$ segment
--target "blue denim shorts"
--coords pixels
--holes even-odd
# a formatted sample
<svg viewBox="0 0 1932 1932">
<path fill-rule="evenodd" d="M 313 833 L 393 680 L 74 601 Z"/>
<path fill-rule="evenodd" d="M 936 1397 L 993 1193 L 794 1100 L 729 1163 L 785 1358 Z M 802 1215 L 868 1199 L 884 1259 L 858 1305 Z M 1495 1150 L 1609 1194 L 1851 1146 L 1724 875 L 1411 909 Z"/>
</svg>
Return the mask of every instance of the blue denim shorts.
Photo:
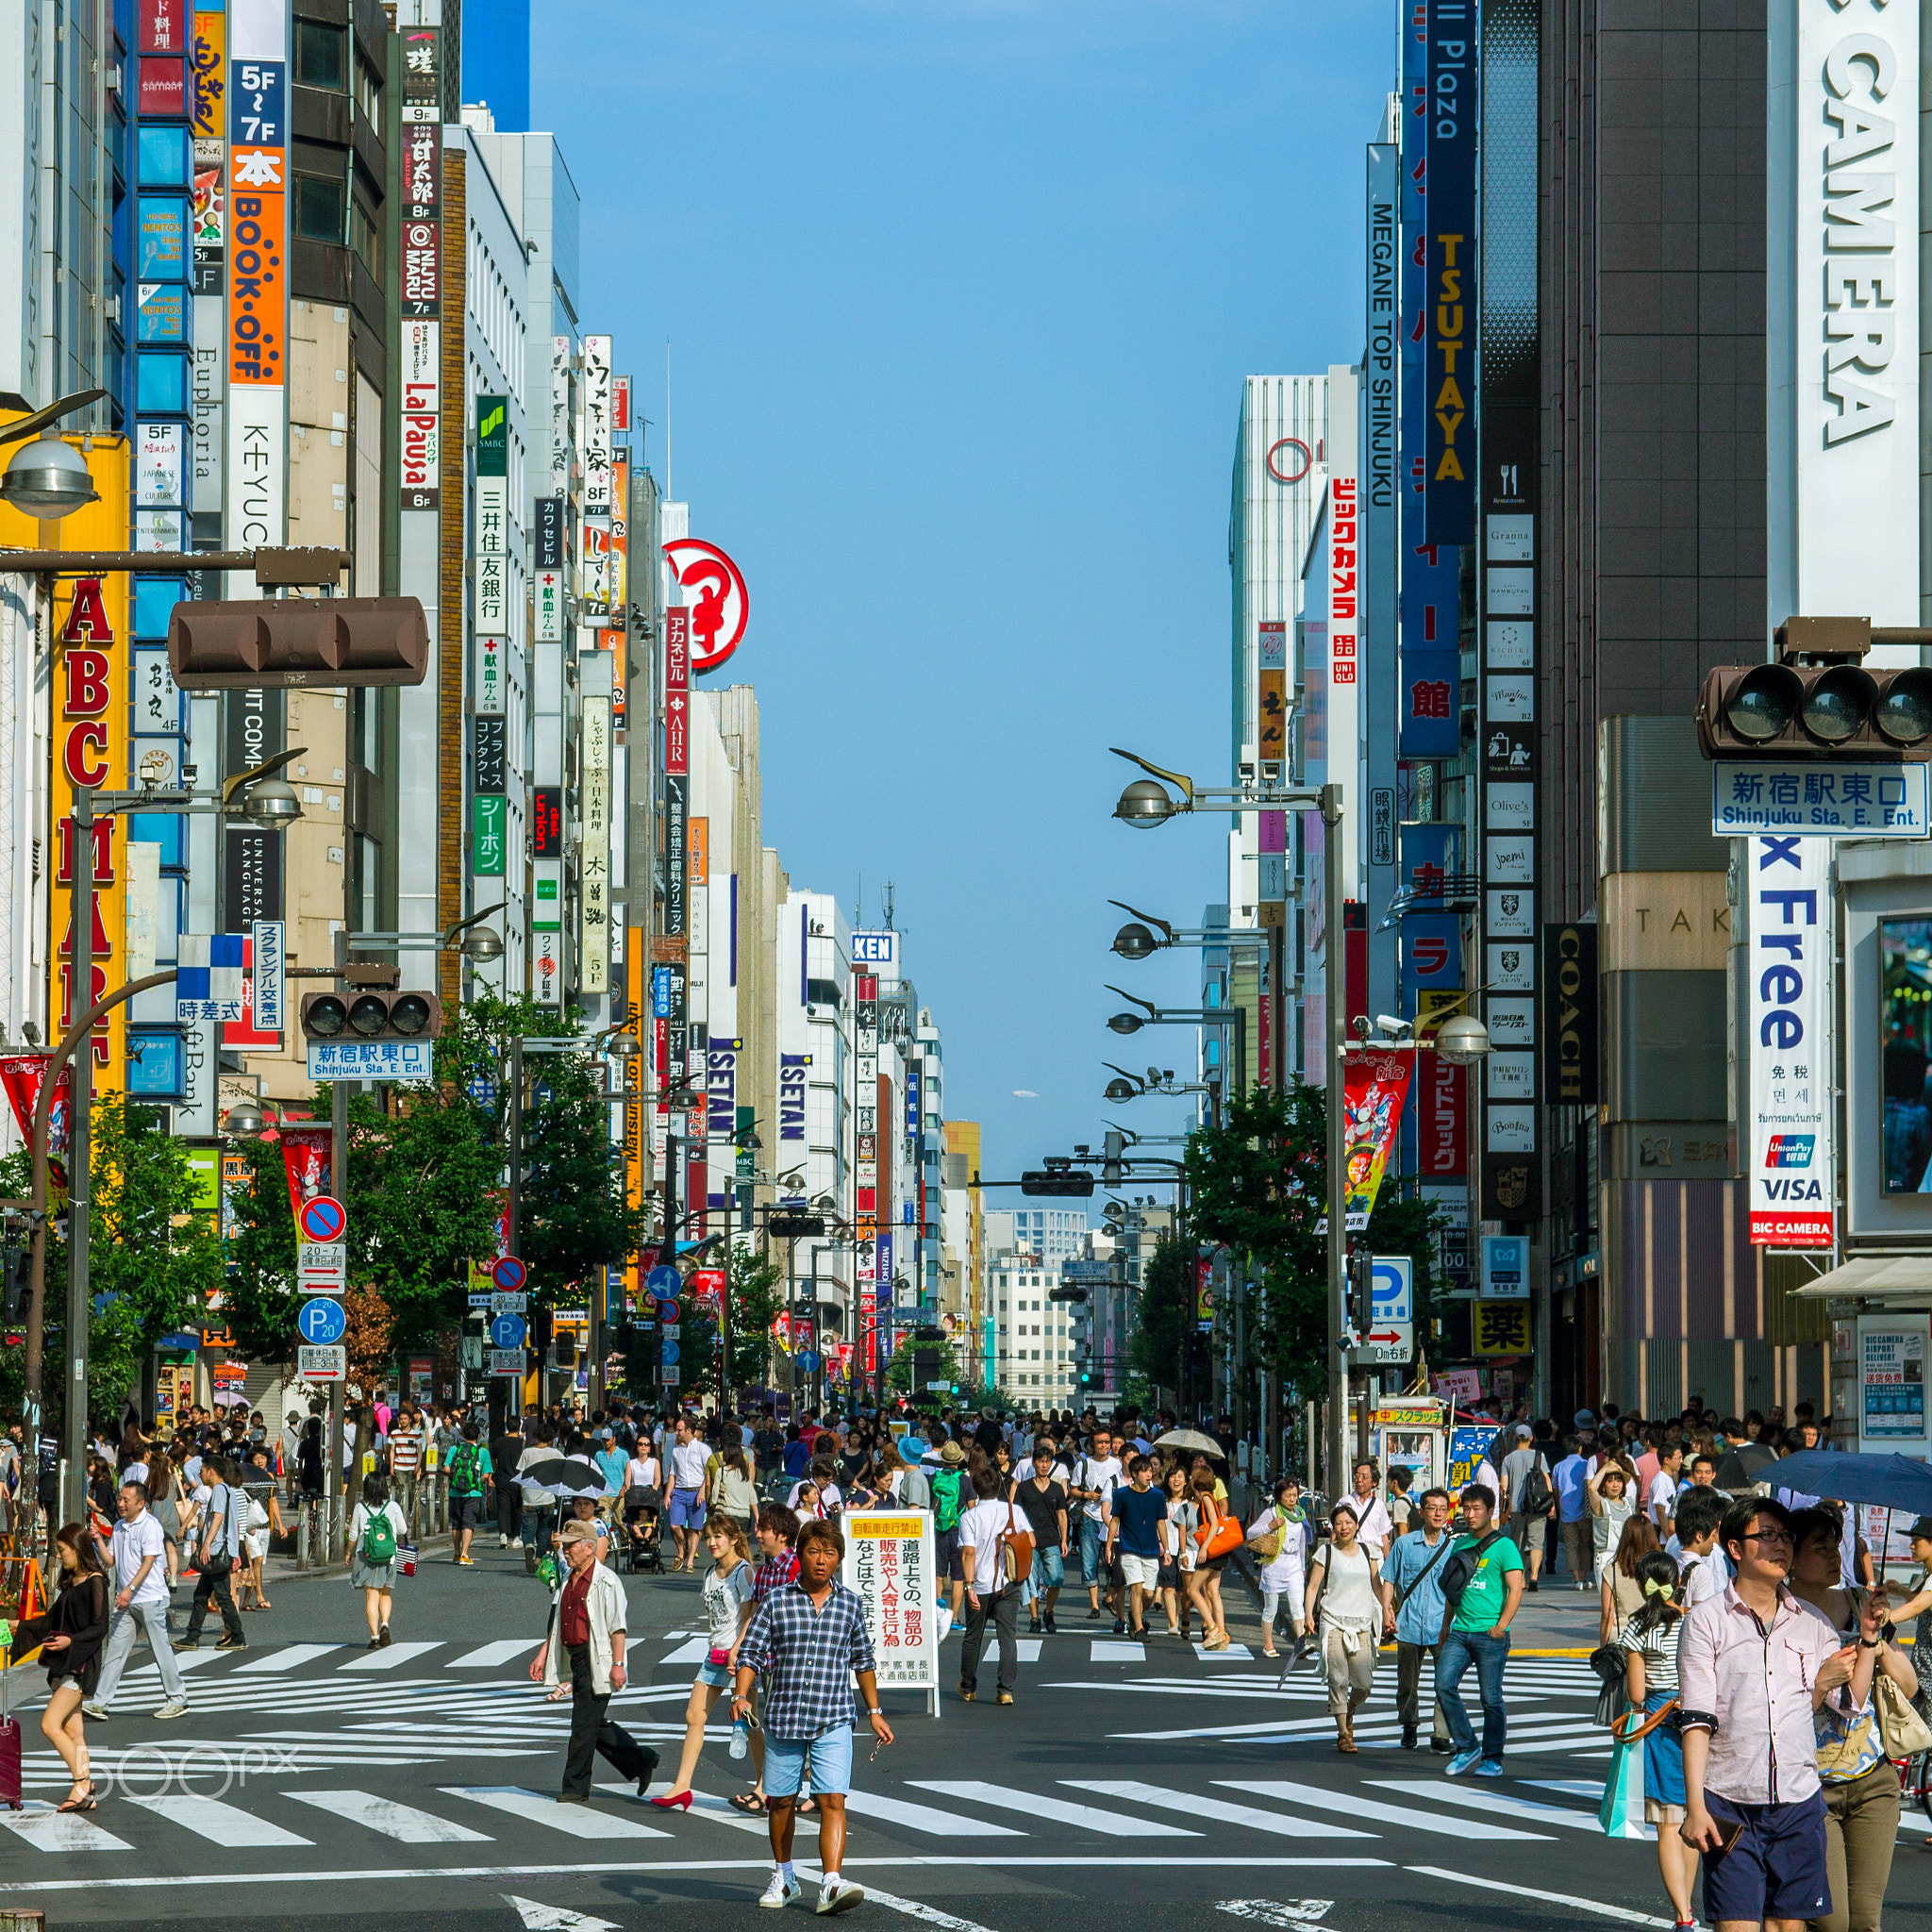
<svg viewBox="0 0 1932 1932">
<path fill-rule="evenodd" d="M 669 1523 L 673 1528 L 702 1529 L 706 1517 L 706 1504 L 702 1490 L 673 1489 L 669 1510 Z"/>
<path fill-rule="evenodd" d="M 708 1660 L 699 1667 L 697 1682 L 721 1690 L 729 1688 L 736 1676 L 732 1666 L 713 1664 Z"/>
<path fill-rule="evenodd" d="M 808 1781 L 813 1793 L 845 1794 L 850 1789 L 853 1751 L 851 1727 L 844 1725 L 813 1739 L 787 1739 L 767 1733 L 763 1784 L 768 1797 L 792 1797 L 798 1795 L 802 1781 Z"/>
<path fill-rule="evenodd" d="M 1796 1804 L 1765 1805 L 1735 1804 L 1707 1790 L 1706 1805 L 1711 1818 L 1724 1829 L 1740 1824 L 1744 1827 L 1733 1847 L 1721 1855 L 1702 1854 L 1706 1916 L 1710 1920 L 1816 1919 L 1827 1916 L 1831 1910 L 1826 1845 L 1826 1805 L 1822 1790 Z"/>
<path fill-rule="evenodd" d="M 1041 1544 L 1036 1547 L 1030 1576 L 1031 1587 L 1037 1591 L 1058 1589 L 1063 1584 L 1064 1571 L 1063 1559 L 1058 1547 Z"/>
<path fill-rule="evenodd" d="M 1098 1520 L 1082 1516 L 1079 1526 L 1079 1544 L 1081 1562 L 1081 1579 L 1084 1586 L 1094 1586 L 1102 1580 L 1105 1567 L 1102 1557 L 1105 1542 L 1104 1524 Z"/>
</svg>

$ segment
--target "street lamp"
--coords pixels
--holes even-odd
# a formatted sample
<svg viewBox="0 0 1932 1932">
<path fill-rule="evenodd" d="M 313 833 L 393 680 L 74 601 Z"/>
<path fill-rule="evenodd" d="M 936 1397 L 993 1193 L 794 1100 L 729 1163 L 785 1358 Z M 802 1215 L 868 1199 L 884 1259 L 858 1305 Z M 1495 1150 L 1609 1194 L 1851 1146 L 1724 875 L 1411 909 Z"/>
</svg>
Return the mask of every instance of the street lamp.
<svg viewBox="0 0 1932 1932">
<path fill-rule="evenodd" d="M 1158 950 L 1184 944 L 1207 947 L 1265 946 L 1269 943 L 1267 932 L 1260 928 L 1224 927 L 1221 928 L 1179 929 L 1158 916 L 1146 914 L 1117 899 L 1108 902 L 1133 916 L 1131 921 L 1118 929 L 1110 948 L 1123 958 L 1138 961 L 1150 957 Z M 1158 926 L 1159 937 L 1152 930 Z"/>
<path fill-rule="evenodd" d="M 1443 1023 L 1436 1031 L 1436 1050 L 1441 1058 L 1453 1063 L 1466 1065 L 1475 1063 L 1491 1050 L 1491 1043 L 1484 1023 L 1470 1014 L 1459 1014 Z"/>
<path fill-rule="evenodd" d="M 20 442 L 0 481 L 0 500 L 39 520 L 58 521 L 99 499 L 84 457 L 66 443 L 59 430 L 51 426 L 57 420 L 107 395 L 104 389 L 93 389 L 64 397 L 0 430 L 0 445 Z"/>
</svg>

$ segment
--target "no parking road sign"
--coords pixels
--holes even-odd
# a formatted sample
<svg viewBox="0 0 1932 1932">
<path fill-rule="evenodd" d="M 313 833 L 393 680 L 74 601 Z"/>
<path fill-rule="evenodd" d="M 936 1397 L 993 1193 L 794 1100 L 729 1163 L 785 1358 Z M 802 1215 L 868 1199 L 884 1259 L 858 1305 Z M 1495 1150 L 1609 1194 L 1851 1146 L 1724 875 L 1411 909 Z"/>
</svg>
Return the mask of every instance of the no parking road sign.
<svg viewBox="0 0 1932 1932">
<path fill-rule="evenodd" d="M 298 1225 L 305 1241 L 316 1243 L 334 1243 L 342 1241 L 346 1228 L 346 1214 L 341 1203 L 332 1196 L 319 1195 L 304 1203 L 297 1214 Z"/>
<path fill-rule="evenodd" d="M 497 1259 L 491 1268 L 491 1277 L 497 1288 L 505 1292 L 513 1292 L 522 1289 L 527 1277 L 526 1265 L 517 1257 L 505 1256 Z"/>
</svg>

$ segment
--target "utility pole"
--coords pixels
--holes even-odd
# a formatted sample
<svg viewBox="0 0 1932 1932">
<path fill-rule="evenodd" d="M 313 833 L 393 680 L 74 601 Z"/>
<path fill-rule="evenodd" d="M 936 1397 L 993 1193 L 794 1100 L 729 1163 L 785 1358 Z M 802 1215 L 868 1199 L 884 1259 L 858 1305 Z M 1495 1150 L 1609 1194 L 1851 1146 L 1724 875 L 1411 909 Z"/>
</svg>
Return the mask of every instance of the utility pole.
<svg viewBox="0 0 1932 1932">
<path fill-rule="evenodd" d="M 69 1176 L 69 1272 L 66 1324 L 70 1365 L 65 1414 L 66 1492 L 61 1503 L 68 1522 L 86 1522 L 88 1413 L 87 1366 L 90 1347 L 91 1101 L 93 1074 L 93 1042 L 91 1024 L 79 1043 L 71 1084 Z M 92 935 L 95 898 L 93 787 L 75 788 L 72 815 L 75 888 L 70 893 L 71 938 L 67 1008 L 70 1013 L 88 1014 L 94 1005 Z"/>
<path fill-rule="evenodd" d="M 343 1379 L 329 1383 L 325 1467 L 325 1529 L 326 1560 L 332 1562 L 340 1558 L 343 1528 L 342 1408 L 346 1372 L 346 1349 Z M 347 1214 L 348 1193 L 348 1083 L 339 1078 L 331 1083 L 331 1130 L 330 1188 Z M 348 934 L 345 921 L 338 924 L 334 937 L 332 961 L 337 986 L 347 987 Z"/>
<path fill-rule="evenodd" d="M 1345 1045 L 1347 1034 L 1346 992 L 1345 886 L 1342 871 L 1342 791 L 1332 782 L 1322 787 L 1321 810 L 1324 825 L 1325 953 L 1325 1058 L 1327 1192 L 1328 1429 L 1326 1488 L 1331 1503 L 1341 1495 L 1341 1472 L 1347 1457 L 1349 1374 L 1343 1353 L 1347 1291 Z"/>
<path fill-rule="evenodd" d="M 520 1259 L 520 1203 L 523 1154 L 523 1039 L 519 1033 L 510 1041 L 510 1083 L 508 1108 L 508 1153 L 507 1197 L 507 1236 L 508 1256 Z M 520 1418 L 524 1412 L 523 1377 L 512 1377 L 509 1414 Z M 540 1352 L 537 1368 L 539 1407 L 541 1410 L 543 1396 L 542 1359 Z"/>
</svg>

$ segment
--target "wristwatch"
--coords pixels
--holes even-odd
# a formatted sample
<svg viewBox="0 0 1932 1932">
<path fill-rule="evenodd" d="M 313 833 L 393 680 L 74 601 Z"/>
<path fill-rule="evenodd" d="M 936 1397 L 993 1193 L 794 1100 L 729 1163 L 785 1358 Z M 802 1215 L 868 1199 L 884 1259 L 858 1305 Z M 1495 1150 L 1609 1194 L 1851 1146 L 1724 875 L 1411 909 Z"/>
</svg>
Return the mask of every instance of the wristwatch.
<svg viewBox="0 0 1932 1932">
<path fill-rule="evenodd" d="M 1876 1650 L 1883 1647 L 1883 1640 L 1868 1640 L 1861 1635 L 1858 1640 L 1858 1647 L 1863 1648 Z"/>
</svg>

